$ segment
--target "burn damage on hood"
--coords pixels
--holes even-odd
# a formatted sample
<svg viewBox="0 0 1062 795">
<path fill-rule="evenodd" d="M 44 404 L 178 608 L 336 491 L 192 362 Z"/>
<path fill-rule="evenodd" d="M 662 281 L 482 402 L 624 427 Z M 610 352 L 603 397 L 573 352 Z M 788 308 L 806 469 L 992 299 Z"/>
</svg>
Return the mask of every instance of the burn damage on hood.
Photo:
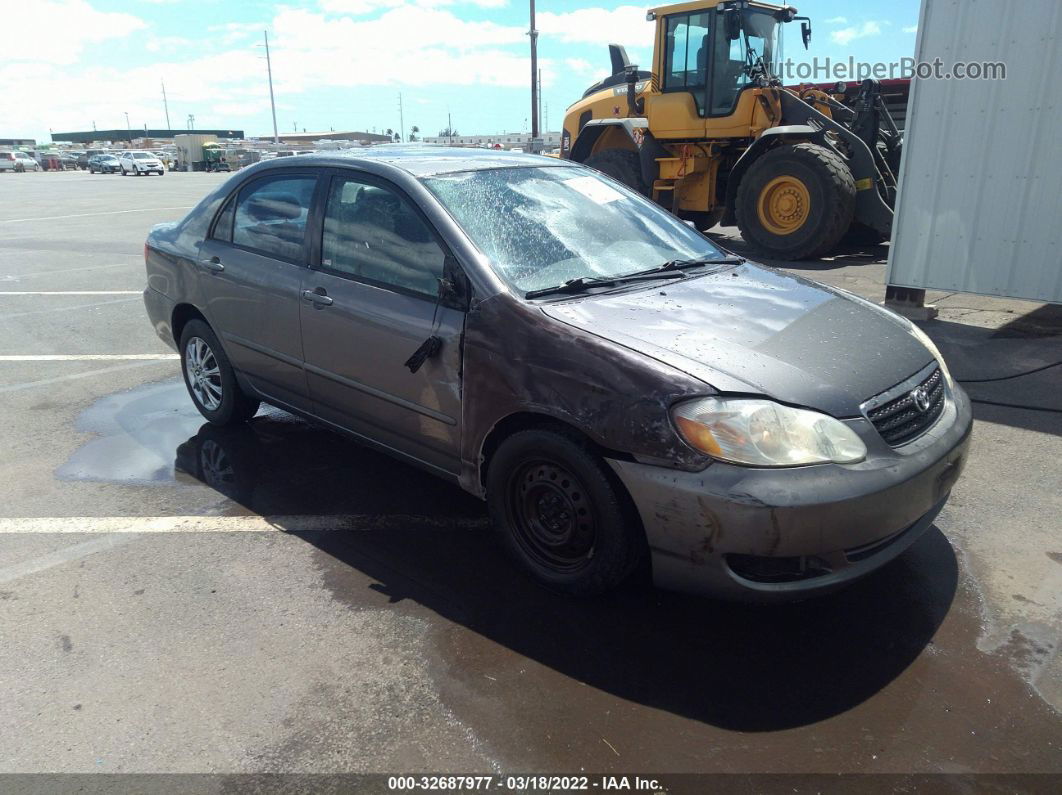
<svg viewBox="0 0 1062 795">
<path fill-rule="evenodd" d="M 656 287 L 595 296 L 544 305 L 541 310 L 551 318 L 646 355 L 695 378 L 719 392 L 764 395 L 781 402 L 816 409 L 840 418 L 859 416 L 859 404 L 909 377 L 931 361 L 932 355 L 901 322 L 842 293 L 789 274 L 753 264 L 746 265 Z"/>
</svg>

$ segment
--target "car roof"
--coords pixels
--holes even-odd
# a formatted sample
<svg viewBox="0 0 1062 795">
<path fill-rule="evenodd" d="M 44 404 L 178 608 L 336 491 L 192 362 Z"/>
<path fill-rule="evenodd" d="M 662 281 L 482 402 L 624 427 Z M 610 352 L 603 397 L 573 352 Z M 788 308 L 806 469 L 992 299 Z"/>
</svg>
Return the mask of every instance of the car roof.
<svg viewBox="0 0 1062 795">
<path fill-rule="evenodd" d="M 450 173 L 511 167 L 570 167 L 576 165 L 569 161 L 535 155 L 498 150 L 471 149 L 427 144 L 413 146 L 404 144 L 385 145 L 356 150 L 314 153 L 297 158 L 299 168 L 309 165 L 332 166 L 356 166 L 360 164 L 385 164 L 417 178 Z M 270 159 L 264 169 L 294 167 L 287 158 Z"/>
</svg>

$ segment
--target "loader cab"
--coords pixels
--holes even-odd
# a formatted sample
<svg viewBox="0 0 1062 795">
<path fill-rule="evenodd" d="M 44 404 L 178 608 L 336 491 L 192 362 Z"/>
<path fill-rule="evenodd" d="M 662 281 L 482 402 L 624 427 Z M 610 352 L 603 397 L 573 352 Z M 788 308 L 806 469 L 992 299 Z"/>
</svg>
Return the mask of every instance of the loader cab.
<svg viewBox="0 0 1062 795">
<path fill-rule="evenodd" d="M 647 98 L 646 111 L 652 129 L 666 132 L 664 137 L 681 137 L 692 135 L 728 137 L 730 130 L 744 130 L 747 137 L 756 105 L 750 98 L 742 102 L 743 91 L 771 74 L 771 65 L 781 58 L 780 29 L 786 9 L 730 1 L 706 8 L 704 3 L 689 3 L 649 13 L 657 22 L 657 44 L 653 72 L 661 76 L 659 94 Z"/>
</svg>

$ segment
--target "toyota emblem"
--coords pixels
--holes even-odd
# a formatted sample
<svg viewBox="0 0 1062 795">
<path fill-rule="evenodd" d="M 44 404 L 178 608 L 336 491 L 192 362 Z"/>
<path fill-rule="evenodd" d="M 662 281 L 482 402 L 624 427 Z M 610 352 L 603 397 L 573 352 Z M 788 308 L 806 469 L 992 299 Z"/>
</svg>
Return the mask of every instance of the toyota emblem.
<svg viewBox="0 0 1062 795">
<path fill-rule="evenodd" d="M 930 405 L 930 400 L 929 395 L 925 387 L 920 386 L 910 393 L 910 397 L 915 407 L 918 411 L 923 413 L 927 411 Z"/>
</svg>

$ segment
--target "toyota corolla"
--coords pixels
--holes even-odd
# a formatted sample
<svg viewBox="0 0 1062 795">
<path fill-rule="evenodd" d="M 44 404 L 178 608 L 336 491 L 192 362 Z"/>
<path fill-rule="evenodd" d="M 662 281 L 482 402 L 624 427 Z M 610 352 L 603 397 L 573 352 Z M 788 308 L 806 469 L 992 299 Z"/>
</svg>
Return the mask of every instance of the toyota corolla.
<svg viewBox="0 0 1062 795">
<path fill-rule="evenodd" d="M 146 241 L 147 309 L 157 334 L 178 351 L 190 398 L 207 420 L 218 425 L 249 420 L 263 402 L 315 421 L 439 475 L 485 500 L 501 541 L 528 572 L 553 589 L 587 594 L 614 588 L 641 567 L 661 586 L 728 597 L 766 600 L 802 597 L 835 589 L 895 559 L 931 526 L 962 469 L 971 433 L 971 405 L 931 341 L 908 321 L 853 295 L 735 257 L 649 200 L 587 167 L 550 158 L 470 150 L 383 148 L 366 152 L 277 159 L 242 170 L 209 195 L 183 221 L 154 227 Z"/>
</svg>

